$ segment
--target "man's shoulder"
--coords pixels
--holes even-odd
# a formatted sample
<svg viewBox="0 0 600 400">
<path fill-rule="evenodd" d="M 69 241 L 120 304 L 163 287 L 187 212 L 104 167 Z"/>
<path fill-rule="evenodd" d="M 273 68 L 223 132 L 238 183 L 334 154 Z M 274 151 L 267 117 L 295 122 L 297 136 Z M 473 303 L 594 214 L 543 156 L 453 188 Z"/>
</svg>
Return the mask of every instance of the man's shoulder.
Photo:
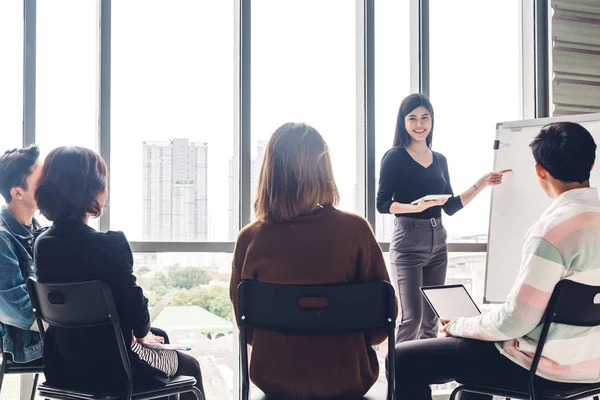
<svg viewBox="0 0 600 400">
<path fill-rule="evenodd" d="M 3 222 L 1 218 L 0 221 L 0 250 L 1 250 L 3 246 L 12 246 L 16 242 L 16 238 Z"/>
</svg>

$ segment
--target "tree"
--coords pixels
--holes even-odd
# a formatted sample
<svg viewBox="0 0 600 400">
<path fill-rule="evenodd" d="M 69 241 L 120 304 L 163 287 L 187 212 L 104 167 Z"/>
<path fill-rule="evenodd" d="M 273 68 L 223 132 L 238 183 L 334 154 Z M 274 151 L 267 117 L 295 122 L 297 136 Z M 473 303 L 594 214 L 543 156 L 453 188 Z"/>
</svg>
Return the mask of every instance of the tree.
<svg viewBox="0 0 600 400">
<path fill-rule="evenodd" d="M 210 283 L 211 279 L 207 272 L 205 270 L 195 267 L 182 267 L 178 265 L 167 267 L 167 286 L 184 289 L 190 289 L 197 286 Z"/>
<path fill-rule="evenodd" d="M 208 311 L 225 319 L 233 321 L 233 312 L 228 289 L 220 286 L 211 286 L 207 287 L 195 287 L 191 289 L 179 292 L 173 299 L 170 304 L 174 306 L 180 306 L 193 305 L 201 307 Z"/>
</svg>

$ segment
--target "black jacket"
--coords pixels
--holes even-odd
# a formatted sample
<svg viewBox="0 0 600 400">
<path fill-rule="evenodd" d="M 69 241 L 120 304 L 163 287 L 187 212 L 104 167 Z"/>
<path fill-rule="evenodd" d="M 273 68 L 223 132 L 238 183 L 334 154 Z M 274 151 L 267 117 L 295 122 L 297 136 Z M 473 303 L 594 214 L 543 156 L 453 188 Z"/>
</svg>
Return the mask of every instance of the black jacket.
<svg viewBox="0 0 600 400">
<path fill-rule="evenodd" d="M 58 283 L 100 280 L 108 284 L 111 288 L 119 316 L 125 343 L 130 345 L 132 329 L 137 337 L 144 337 L 150 329 L 148 303 L 133 274 L 133 255 L 123 232 L 99 232 L 80 221 L 54 222 L 52 227 L 38 237 L 34 244 L 34 256 L 39 281 L 45 283 Z M 83 389 L 117 389 L 125 383 L 125 375 L 112 328 L 108 327 L 77 329 L 49 328 L 46 334 L 44 346 L 44 373 L 49 384 L 61 386 L 77 387 Z M 146 386 L 168 382 L 168 376 L 140 360 L 136 354 L 129 351 L 135 387 Z"/>
</svg>

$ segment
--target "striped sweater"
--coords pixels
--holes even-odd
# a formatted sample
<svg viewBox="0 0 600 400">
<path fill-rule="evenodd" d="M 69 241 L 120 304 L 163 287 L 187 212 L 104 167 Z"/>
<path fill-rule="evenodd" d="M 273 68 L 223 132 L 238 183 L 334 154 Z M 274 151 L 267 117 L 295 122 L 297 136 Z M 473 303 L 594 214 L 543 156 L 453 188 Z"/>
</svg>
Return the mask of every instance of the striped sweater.
<svg viewBox="0 0 600 400">
<path fill-rule="evenodd" d="M 458 318 L 449 327 L 449 332 L 452 336 L 494 341 L 502 354 L 529 370 L 542 328 L 541 321 L 555 285 L 564 278 L 590 285 L 600 286 L 600 202 L 596 188 L 582 188 L 568 191 L 560 195 L 530 229 L 525 239 L 520 272 L 506 302 L 498 310 L 470 318 Z M 600 382 L 600 327 L 577 327 L 558 324 L 552 324 L 536 375 L 556 382 Z"/>
</svg>

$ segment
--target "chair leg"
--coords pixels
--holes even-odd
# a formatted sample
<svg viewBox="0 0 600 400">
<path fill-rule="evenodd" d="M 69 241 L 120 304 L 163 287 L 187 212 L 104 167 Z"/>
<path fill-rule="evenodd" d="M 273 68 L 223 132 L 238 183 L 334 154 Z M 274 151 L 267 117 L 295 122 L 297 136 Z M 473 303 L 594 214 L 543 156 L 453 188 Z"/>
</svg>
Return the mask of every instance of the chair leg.
<svg viewBox="0 0 600 400">
<path fill-rule="evenodd" d="M 192 389 L 192 391 L 196 397 L 197 400 L 205 400 L 205 399 L 202 393 L 197 387 L 193 386 Z"/>
<path fill-rule="evenodd" d="M 35 374 L 32 386 L 30 400 L 35 400 L 35 396 L 36 396 L 38 382 L 39 378 L 39 374 Z"/>
<path fill-rule="evenodd" d="M 451 394 L 449 398 L 449 400 L 456 400 L 457 396 L 461 391 L 462 393 L 462 386 L 459 385 L 459 386 L 454 389 Z"/>
</svg>

